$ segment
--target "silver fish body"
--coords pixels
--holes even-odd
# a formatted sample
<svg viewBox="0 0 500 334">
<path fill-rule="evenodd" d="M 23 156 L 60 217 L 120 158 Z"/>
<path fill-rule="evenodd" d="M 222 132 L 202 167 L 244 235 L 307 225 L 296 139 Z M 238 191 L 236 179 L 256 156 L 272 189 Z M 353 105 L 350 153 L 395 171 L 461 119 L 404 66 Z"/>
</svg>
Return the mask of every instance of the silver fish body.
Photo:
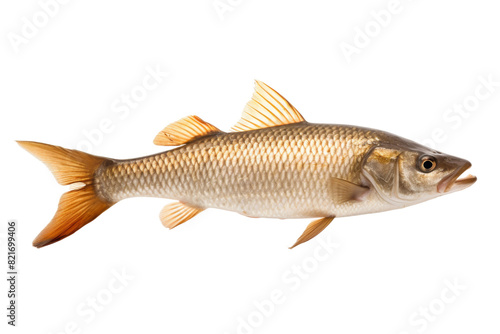
<svg viewBox="0 0 500 334">
<path fill-rule="evenodd" d="M 201 208 L 215 208 L 233 211 L 252 217 L 291 218 L 302 218 L 336 216 L 347 216 L 385 210 L 391 208 L 373 192 L 365 200 L 335 203 L 332 193 L 332 179 L 342 179 L 357 184 L 369 186 L 361 175 L 363 161 L 367 153 L 380 142 L 380 138 L 387 138 L 388 134 L 364 128 L 350 126 L 301 123 L 243 132 L 217 134 L 166 152 L 142 158 L 119 161 L 98 171 L 96 178 L 97 192 L 103 197 L 113 202 L 132 197 L 162 197 L 176 200 Z"/>
<path fill-rule="evenodd" d="M 42 247 L 66 237 L 97 217 L 101 213 L 120 200 L 132 197 L 160 197 L 179 201 L 165 206 L 159 215 L 164 226 L 173 228 L 187 221 L 207 208 L 228 210 L 252 217 L 289 218 L 320 218 L 309 225 L 294 246 L 307 241 L 319 233 L 336 217 L 349 216 L 401 208 L 466 188 L 477 180 L 473 176 L 457 179 L 471 165 L 468 161 L 439 152 L 414 142 L 383 131 L 353 126 L 308 123 L 288 101 L 264 83 L 257 81 L 254 95 L 248 103 L 239 122 L 227 133 L 195 116 L 189 116 L 167 126 L 156 137 L 154 142 L 159 145 L 179 147 L 155 155 L 127 160 L 118 160 L 93 156 L 82 152 L 34 142 L 18 142 L 25 148 L 47 164 L 59 183 L 72 186 L 72 190 L 63 195 L 54 218 L 33 242 L 36 247 Z"/>
</svg>

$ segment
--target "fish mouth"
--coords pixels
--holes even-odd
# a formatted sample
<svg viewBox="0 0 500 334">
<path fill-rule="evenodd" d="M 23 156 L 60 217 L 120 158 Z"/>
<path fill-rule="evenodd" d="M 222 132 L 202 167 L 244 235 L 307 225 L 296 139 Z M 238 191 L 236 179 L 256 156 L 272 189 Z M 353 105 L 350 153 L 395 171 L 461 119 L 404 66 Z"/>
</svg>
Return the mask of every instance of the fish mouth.
<svg viewBox="0 0 500 334">
<path fill-rule="evenodd" d="M 477 177 L 470 174 L 464 177 L 459 179 L 459 178 L 465 171 L 471 167 L 471 163 L 467 161 L 464 165 L 451 174 L 447 176 L 440 181 L 437 186 L 437 191 L 440 193 L 445 193 L 459 191 L 464 189 L 470 186 L 476 182 Z"/>
</svg>

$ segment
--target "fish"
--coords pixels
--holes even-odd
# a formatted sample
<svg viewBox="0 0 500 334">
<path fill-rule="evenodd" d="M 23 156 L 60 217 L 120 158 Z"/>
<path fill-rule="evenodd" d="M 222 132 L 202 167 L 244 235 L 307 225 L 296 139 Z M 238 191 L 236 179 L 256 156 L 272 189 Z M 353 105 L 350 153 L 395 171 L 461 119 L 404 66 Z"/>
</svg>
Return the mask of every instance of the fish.
<svg viewBox="0 0 500 334">
<path fill-rule="evenodd" d="M 143 157 L 124 160 L 102 157 L 71 149 L 30 141 L 18 141 L 19 145 L 46 164 L 60 185 L 70 185 L 70 190 L 61 196 L 58 208 L 53 218 L 34 240 L 32 245 L 38 248 L 52 244 L 71 235 L 121 200 L 133 197 L 156 197 L 176 200 L 165 205 L 160 214 L 160 220 L 165 227 L 172 229 L 188 221 L 207 209 L 214 208 L 236 212 L 245 216 L 287 219 L 292 218 L 314 218 L 290 249 L 317 236 L 336 218 L 379 212 L 402 208 L 465 189 L 477 181 L 476 176 L 459 177 L 472 166 L 469 161 L 443 153 L 415 142 L 387 132 L 358 126 L 310 123 L 279 93 L 261 81 L 256 80 L 253 96 L 245 106 L 241 119 L 227 133 L 196 116 L 188 116 L 163 128 L 154 139 L 154 144 L 173 148 L 164 152 Z"/>
</svg>

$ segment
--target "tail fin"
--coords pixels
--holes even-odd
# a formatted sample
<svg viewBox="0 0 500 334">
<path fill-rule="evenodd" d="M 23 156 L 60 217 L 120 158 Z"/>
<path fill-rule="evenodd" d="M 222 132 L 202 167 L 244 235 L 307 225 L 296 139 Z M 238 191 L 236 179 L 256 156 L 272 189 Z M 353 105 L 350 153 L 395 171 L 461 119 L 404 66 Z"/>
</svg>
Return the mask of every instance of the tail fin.
<svg viewBox="0 0 500 334">
<path fill-rule="evenodd" d="M 90 222 L 114 204 L 106 201 L 105 199 L 99 198 L 95 191 L 94 182 L 94 173 L 103 163 L 110 160 L 106 158 L 94 156 L 83 152 L 78 151 L 41 143 L 25 141 L 18 141 L 18 144 L 46 164 L 53 174 L 58 182 L 63 185 L 71 185 L 73 189 L 63 194 L 60 199 L 58 209 L 52 220 L 39 234 L 33 242 L 33 246 L 39 248 L 56 242 L 72 234 Z"/>
</svg>

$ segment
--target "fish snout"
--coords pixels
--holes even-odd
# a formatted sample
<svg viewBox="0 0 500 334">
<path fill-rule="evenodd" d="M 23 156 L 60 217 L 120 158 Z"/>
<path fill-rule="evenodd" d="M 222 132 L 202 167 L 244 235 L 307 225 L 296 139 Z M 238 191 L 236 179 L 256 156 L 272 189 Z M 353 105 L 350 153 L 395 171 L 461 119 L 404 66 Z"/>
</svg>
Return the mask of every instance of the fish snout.
<svg viewBox="0 0 500 334">
<path fill-rule="evenodd" d="M 452 162 L 455 164 L 460 161 L 459 167 L 452 172 L 446 176 L 438 183 L 437 188 L 438 193 L 447 193 L 459 191 L 467 188 L 473 184 L 477 181 L 477 177 L 470 174 L 464 177 L 459 179 L 459 178 L 465 171 L 469 169 L 472 165 L 469 161 L 453 157 L 453 160 L 457 160 Z"/>
</svg>

